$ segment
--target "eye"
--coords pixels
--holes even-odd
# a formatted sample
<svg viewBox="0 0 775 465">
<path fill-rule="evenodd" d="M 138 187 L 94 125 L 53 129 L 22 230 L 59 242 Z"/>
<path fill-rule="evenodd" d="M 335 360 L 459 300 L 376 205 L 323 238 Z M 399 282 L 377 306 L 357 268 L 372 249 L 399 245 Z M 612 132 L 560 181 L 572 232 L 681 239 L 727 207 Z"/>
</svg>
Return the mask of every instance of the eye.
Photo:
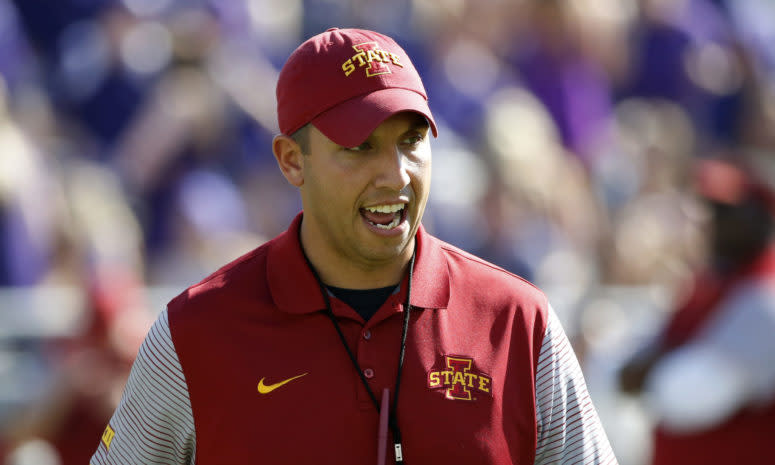
<svg viewBox="0 0 775 465">
<path fill-rule="evenodd" d="M 416 146 L 420 144 L 425 138 L 424 134 L 418 132 L 414 132 L 406 136 L 402 141 L 403 144 L 411 146 Z"/>
</svg>

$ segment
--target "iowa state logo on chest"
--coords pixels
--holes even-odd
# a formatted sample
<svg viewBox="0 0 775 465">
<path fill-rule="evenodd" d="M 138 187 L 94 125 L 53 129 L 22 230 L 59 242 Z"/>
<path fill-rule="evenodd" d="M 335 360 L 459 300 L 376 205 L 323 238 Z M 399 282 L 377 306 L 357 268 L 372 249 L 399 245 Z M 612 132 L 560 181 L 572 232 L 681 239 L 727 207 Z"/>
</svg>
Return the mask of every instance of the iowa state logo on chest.
<svg viewBox="0 0 775 465">
<path fill-rule="evenodd" d="M 454 355 L 444 355 L 443 360 L 443 368 L 437 369 L 435 368 L 428 372 L 428 387 L 433 390 L 444 390 L 444 394 L 447 399 L 466 400 L 477 400 L 476 393 L 481 393 L 492 397 L 492 381 L 491 377 L 476 370 L 474 364 L 474 360 L 470 357 Z"/>
</svg>

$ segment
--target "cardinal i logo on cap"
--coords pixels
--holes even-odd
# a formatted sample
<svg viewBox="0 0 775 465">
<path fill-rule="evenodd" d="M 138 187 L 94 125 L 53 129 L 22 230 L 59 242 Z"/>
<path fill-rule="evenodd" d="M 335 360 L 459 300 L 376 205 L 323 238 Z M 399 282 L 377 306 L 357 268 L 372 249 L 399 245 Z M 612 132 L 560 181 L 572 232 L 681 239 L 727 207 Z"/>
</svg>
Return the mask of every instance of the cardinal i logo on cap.
<svg viewBox="0 0 775 465">
<path fill-rule="evenodd" d="M 366 42 L 352 46 L 356 53 L 341 65 L 346 77 L 354 72 L 356 68 L 356 63 L 360 67 L 369 66 L 365 69 L 367 77 L 372 77 L 378 75 L 393 73 L 387 64 L 391 63 L 403 68 L 398 55 L 381 49 L 376 42 Z"/>
</svg>

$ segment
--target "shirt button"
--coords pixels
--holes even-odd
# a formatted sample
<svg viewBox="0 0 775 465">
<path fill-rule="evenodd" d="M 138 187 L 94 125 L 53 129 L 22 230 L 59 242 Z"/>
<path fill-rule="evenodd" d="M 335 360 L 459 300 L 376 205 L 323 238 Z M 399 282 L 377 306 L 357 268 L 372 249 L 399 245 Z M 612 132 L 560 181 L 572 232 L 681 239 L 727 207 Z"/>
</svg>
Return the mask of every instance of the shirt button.
<svg viewBox="0 0 775 465">
<path fill-rule="evenodd" d="M 367 330 L 364 330 L 362 335 L 365 340 L 370 340 L 372 336 L 372 334 L 370 330 L 366 329 Z"/>
<path fill-rule="evenodd" d="M 373 378 L 375 374 L 373 369 L 369 368 L 366 368 L 363 372 L 364 376 L 368 379 L 372 379 Z"/>
</svg>

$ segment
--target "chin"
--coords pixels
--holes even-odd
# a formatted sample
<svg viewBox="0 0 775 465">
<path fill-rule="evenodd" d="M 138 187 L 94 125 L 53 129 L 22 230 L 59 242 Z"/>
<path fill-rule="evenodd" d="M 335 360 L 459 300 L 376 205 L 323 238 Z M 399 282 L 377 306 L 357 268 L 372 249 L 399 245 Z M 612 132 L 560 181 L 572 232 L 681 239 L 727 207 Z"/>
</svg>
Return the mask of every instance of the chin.
<svg viewBox="0 0 775 465">
<path fill-rule="evenodd" d="M 382 243 L 369 248 L 366 254 L 376 261 L 388 261 L 400 257 L 405 251 L 409 242 L 408 238 L 403 237 L 397 238 L 390 244 L 386 244 L 383 240 Z"/>
</svg>

